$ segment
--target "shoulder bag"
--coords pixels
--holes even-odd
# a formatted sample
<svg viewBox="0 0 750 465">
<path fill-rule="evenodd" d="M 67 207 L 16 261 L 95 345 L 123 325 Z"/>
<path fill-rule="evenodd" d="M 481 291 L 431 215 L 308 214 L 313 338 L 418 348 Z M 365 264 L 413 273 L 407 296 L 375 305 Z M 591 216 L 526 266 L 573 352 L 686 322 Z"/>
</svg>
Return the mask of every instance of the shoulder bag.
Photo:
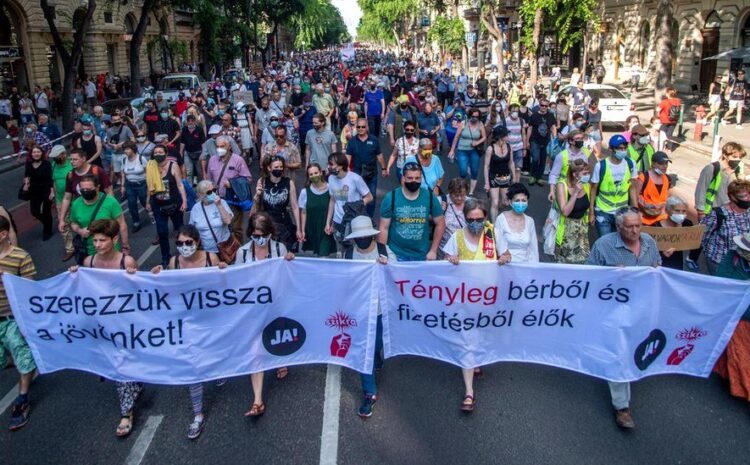
<svg viewBox="0 0 750 465">
<path fill-rule="evenodd" d="M 241 243 L 237 239 L 234 234 L 230 233 L 229 238 L 223 242 L 219 242 L 215 233 L 212 227 L 206 211 L 205 207 L 201 202 L 201 207 L 208 226 L 213 238 L 217 245 L 219 251 L 218 255 L 221 260 L 228 264 L 233 264 L 236 258 L 237 250 L 241 247 Z"/>
</svg>

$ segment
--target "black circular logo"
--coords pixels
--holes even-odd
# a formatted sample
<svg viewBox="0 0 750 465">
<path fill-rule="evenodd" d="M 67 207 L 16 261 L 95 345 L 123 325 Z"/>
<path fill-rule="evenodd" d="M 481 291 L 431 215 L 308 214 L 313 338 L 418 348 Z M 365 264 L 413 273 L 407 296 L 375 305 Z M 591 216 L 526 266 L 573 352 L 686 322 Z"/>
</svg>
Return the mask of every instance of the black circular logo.
<svg viewBox="0 0 750 465">
<path fill-rule="evenodd" d="M 297 321 L 283 317 L 279 317 L 274 320 L 264 328 L 262 335 L 263 344 L 266 350 L 273 355 L 280 356 L 286 356 L 292 354 L 300 349 L 304 344 L 306 337 L 306 332 L 303 326 Z"/>
<path fill-rule="evenodd" d="M 646 370 L 659 356 L 665 348 L 667 340 L 665 335 L 660 329 L 653 329 L 647 338 L 638 345 L 634 352 L 634 361 L 637 367 L 642 371 Z"/>
</svg>

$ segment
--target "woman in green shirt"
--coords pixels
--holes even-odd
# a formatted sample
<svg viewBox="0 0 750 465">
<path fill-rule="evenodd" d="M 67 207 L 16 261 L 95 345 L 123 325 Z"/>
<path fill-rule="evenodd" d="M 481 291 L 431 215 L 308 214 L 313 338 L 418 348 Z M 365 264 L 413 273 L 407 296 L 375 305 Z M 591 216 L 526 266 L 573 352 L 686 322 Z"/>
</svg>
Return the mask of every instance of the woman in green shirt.
<svg viewBox="0 0 750 465">
<path fill-rule="evenodd" d="M 63 262 L 68 260 L 74 255 L 73 240 L 73 236 L 70 226 L 70 211 L 67 212 L 64 218 L 59 217 L 65 192 L 66 181 L 68 173 L 73 169 L 72 165 L 68 158 L 65 148 L 61 145 L 55 145 L 50 151 L 48 156 L 52 164 L 52 172 L 53 186 L 55 194 L 56 210 L 58 213 L 58 222 L 65 225 L 62 233 L 65 251 Z"/>
</svg>

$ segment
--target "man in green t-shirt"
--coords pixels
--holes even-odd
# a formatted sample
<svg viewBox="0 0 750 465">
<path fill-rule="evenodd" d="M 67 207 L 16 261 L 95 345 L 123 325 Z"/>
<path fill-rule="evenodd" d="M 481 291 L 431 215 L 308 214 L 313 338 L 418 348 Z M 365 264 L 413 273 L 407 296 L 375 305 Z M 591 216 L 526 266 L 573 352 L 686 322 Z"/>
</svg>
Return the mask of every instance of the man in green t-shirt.
<svg viewBox="0 0 750 465">
<path fill-rule="evenodd" d="M 99 182 L 97 177 L 87 174 L 82 177 L 79 186 L 81 196 L 72 203 L 70 213 L 71 229 L 86 240 L 87 252 L 90 256 L 96 254 L 92 239 L 89 235 L 88 227 L 94 219 L 109 219 L 118 221 L 120 232 L 119 236 L 120 240 L 116 245 L 116 250 L 121 250 L 126 254 L 130 255 L 130 250 L 127 227 L 121 206 L 114 197 L 99 192 Z M 97 212 L 98 203 L 102 203 Z M 95 210 L 96 214 L 93 218 Z"/>
<path fill-rule="evenodd" d="M 385 244 L 393 251 L 399 261 L 411 261 L 436 260 L 438 247 L 445 228 L 445 222 L 442 207 L 438 198 L 431 192 L 426 189 L 421 188 L 422 178 L 422 171 L 417 163 L 409 162 L 404 165 L 401 186 L 385 196 L 381 204 L 381 217 L 379 226 L 380 234 L 378 242 Z M 430 238 L 431 223 L 430 218 L 434 224 L 434 229 Z"/>
<path fill-rule="evenodd" d="M 61 145 L 56 145 L 52 147 L 48 156 L 52 163 L 52 174 L 56 205 L 56 211 L 60 214 L 65 191 L 67 175 L 73 168 L 71 163 L 68 159 L 66 149 Z M 64 218 L 58 217 L 58 222 L 64 224 L 64 228 L 62 232 L 65 250 L 63 261 L 69 260 L 74 255 L 74 250 L 72 240 L 73 236 L 70 227 L 70 212 L 67 212 Z"/>
</svg>

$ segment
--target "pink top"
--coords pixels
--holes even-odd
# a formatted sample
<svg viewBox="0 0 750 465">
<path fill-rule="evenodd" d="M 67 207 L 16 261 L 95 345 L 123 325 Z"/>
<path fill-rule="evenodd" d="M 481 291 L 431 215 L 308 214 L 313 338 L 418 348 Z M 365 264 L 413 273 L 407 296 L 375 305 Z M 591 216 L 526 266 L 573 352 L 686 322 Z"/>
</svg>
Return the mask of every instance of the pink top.
<svg viewBox="0 0 750 465">
<path fill-rule="evenodd" d="M 252 181 L 252 176 L 248 168 L 246 163 L 242 157 L 236 154 L 232 154 L 221 178 L 219 176 L 223 168 L 224 162 L 220 157 L 216 156 L 210 157 L 207 168 L 208 173 L 208 177 L 214 184 L 220 197 L 224 197 L 226 188 L 223 182 L 238 177 L 245 177 Z"/>
</svg>

